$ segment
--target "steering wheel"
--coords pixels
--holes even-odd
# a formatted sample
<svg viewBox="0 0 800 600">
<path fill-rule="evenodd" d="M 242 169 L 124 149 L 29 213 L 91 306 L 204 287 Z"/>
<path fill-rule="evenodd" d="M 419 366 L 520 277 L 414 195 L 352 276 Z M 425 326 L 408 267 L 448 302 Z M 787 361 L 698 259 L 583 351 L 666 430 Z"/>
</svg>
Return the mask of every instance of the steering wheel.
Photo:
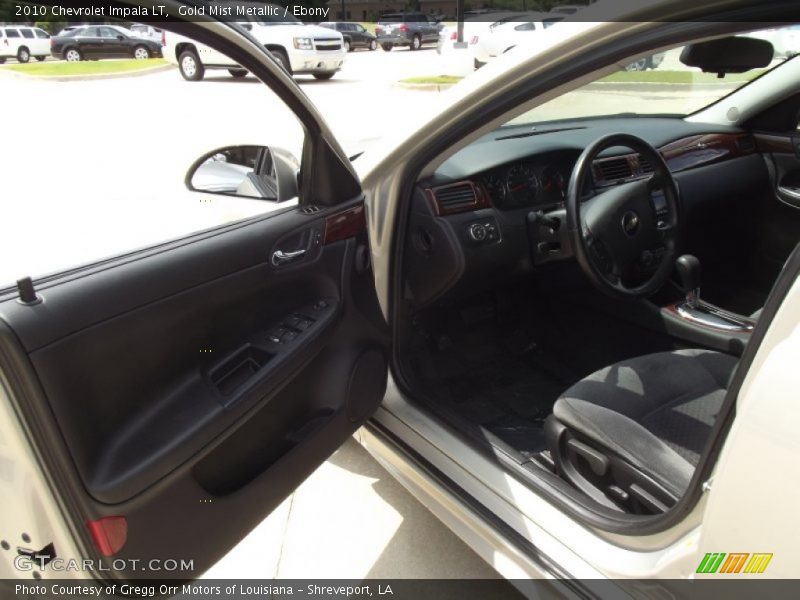
<svg viewBox="0 0 800 600">
<path fill-rule="evenodd" d="M 653 294 L 667 282 L 677 256 L 680 238 L 680 195 L 675 179 L 659 152 L 647 142 L 636 136 L 625 134 L 613 134 L 598 139 L 583 151 L 574 168 L 568 186 L 566 201 L 566 215 L 568 234 L 576 257 L 583 271 L 597 288 L 616 297 L 641 298 Z M 588 200 L 581 202 L 587 181 L 592 182 L 593 162 L 602 151 L 616 147 L 631 148 L 652 165 L 655 172 L 647 178 L 626 182 L 609 188 Z"/>
</svg>

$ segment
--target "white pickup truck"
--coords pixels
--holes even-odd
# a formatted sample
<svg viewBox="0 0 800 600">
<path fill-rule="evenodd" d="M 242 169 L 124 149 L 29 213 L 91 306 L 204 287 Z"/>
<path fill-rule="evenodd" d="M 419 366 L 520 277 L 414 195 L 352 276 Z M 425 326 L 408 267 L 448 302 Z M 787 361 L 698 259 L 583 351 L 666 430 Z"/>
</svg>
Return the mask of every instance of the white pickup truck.
<svg viewBox="0 0 800 600">
<path fill-rule="evenodd" d="M 266 47 L 290 74 L 310 74 L 319 79 L 330 79 L 343 65 L 346 54 L 341 33 L 317 26 L 304 24 L 281 9 L 269 11 L 273 14 L 245 12 L 231 15 L 230 19 L 249 31 L 256 39 Z M 163 56 L 170 62 L 177 65 L 183 77 L 190 81 L 202 80 L 207 69 L 227 69 L 233 77 L 245 77 L 247 71 L 220 52 L 182 36 L 165 31 L 162 38 Z M 230 3 L 235 8 L 236 3 Z"/>
</svg>

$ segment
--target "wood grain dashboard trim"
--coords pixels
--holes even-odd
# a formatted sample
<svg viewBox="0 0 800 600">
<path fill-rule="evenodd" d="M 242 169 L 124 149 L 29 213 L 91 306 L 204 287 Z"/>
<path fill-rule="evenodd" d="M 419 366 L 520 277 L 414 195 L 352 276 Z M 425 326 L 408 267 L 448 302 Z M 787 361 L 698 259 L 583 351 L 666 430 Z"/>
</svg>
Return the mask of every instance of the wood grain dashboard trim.
<svg viewBox="0 0 800 600">
<path fill-rule="evenodd" d="M 780 135 L 760 133 L 756 133 L 754 137 L 759 151 L 766 153 L 778 153 L 795 154 L 795 150 L 792 139 L 789 135 Z"/>
<path fill-rule="evenodd" d="M 658 149 L 673 172 L 682 171 L 704 165 L 752 154 L 756 152 L 756 143 L 750 134 L 715 133 L 691 136 L 674 141 Z"/>
<path fill-rule="evenodd" d="M 484 208 L 491 208 L 492 205 L 488 194 L 481 185 L 469 180 L 464 180 L 449 184 L 425 189 L 425 192 L 430 201 L 436 216 L 445 216 L 465 212 L 469 212 Z M 446 189 L 466 185 L 470 186 L 473 190 L 475 199 L 472 203 L 454 207 L 443 206 L 439 201 L 436 193 Z"/>
</svg>

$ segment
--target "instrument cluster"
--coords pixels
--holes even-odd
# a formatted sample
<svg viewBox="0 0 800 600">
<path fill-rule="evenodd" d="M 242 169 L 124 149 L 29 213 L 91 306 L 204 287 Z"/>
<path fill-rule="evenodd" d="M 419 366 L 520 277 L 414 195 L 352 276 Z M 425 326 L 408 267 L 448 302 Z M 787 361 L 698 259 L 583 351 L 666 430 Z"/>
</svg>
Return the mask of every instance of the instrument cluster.
<svg viewBox="0 0 800 600">
<path fill-rule="evenodd" d="M 566 194 L 568 181 L 571 171 L 571 166 L 556 162 L 544 164 L 522 161 L 496 168 L 478 177 L 495 206 L 500 209 L 531 208 L 546 208 L 563 204 Z"/>
</svg>

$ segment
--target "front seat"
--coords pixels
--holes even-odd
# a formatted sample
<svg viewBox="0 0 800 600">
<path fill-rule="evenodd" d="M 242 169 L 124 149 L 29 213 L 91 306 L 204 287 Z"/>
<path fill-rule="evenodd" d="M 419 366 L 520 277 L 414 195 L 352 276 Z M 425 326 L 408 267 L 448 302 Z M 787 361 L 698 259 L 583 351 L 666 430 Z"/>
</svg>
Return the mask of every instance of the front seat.
<svg viewBox="0 0 800 600">
<path fill-rule="evenodd" d="M 681 350 L 653 354 L 626 360 L 598 371 L 575 384 L 560 396 L 545 426 L 548 446 L 559 475 L 604 505 L 635 514 L 662 513 L 675 504 L 687 488 L 726 394 L 728 383 L 737 363 L 737 358 L 717 352 L 702 350 Z"/>
</svg>

